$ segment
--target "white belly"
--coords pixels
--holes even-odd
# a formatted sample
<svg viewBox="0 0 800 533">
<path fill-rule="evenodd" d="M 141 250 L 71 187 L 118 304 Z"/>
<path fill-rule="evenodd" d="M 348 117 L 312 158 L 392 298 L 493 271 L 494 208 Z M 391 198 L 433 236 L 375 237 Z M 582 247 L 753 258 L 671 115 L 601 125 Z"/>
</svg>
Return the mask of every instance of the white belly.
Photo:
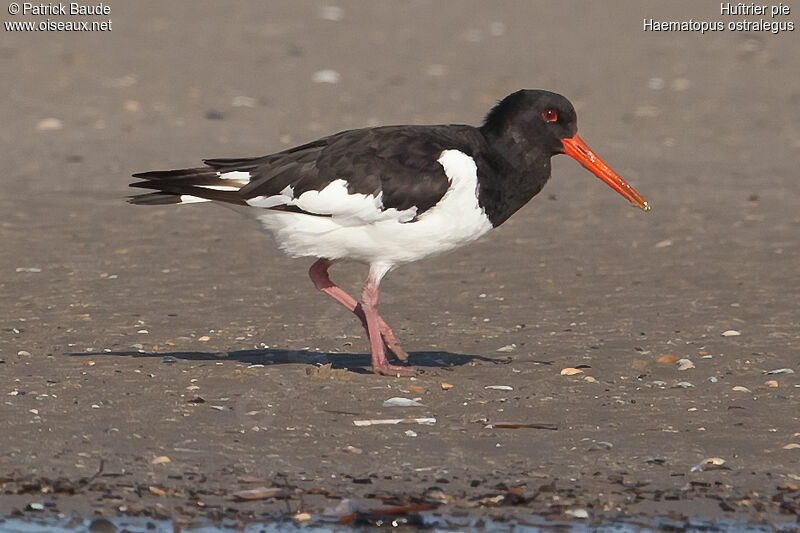
<svg viewBox="0 0 800 533">
<path fill-rule="evenodd" d="M 352 217 L 320 216 L 263 209 L 257 216 L 263 227 L 272 234 L 281 250 L 294 257 L 309 256 L 337 259 L 346 258 L 369 263 L 400 264 L 415 261 L 428 256 L 444 253 L 473 241 L 487 233 L 493 227 L 477 201 L 477 168 L 472 158 L 457 150 L 445 150 L 438 159 L 450 181 L 450 188 L 436 205 L 423 213 L 413 222 L 400 222 L 408 216 L 383 217 L 355 225 Z M 297 199 L 297 205 L 302 205 L 302 196 Z"/>
</svg>

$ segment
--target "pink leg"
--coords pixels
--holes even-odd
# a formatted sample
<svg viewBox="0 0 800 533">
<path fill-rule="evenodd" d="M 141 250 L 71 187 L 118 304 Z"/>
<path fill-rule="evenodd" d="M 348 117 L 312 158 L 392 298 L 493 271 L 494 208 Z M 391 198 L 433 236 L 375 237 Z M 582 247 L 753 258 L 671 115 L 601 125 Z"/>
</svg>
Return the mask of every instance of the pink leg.
<svg viewBox="0 0 800 533">
<path fill-rule="evenodd" d="M 362 303 L 370 342 L 373 370 L 376 374 L 387 375 L 414 375 L 414 371 L 410 368 L 397 366 L 389 364 L 384 351 L 384 343 L 381 337 L 380 326 L 380 318 L 377 311 L 380 281 L 390 268 L 386 265 L 378 265 L 372 264 L 370 268 L 368 278 L 362 293 Z"/>
<path fill-rule="evenodd" d="M 342 289 L 332 282 L 327 272 L 333 261 L 323 258 L 315 262 L 309 270 L 310 277 L 317 288 L 329 295 L 339 302 L 356 315 L 361 321 L 363 326 L 369 336 L 369 330 L 365 315 L 361 305 L 353 298 Z M 379 329 L 384 341 L 391 352 L 400 360 L 405 361 L 408 359 L 408 354 L 398 344 L 398 342 L 392 330 L 380 316 L 378 316 Z"/>
</svg>

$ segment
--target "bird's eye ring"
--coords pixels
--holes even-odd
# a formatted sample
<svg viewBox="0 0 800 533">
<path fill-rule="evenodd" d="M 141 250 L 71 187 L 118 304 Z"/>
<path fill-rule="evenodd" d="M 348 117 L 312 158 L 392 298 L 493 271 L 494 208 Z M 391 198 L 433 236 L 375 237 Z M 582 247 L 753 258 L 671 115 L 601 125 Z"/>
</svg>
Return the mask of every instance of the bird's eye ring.
<svg viewBox="0 0 800 533">
<path fill-rule="evenodd" d="M 547 110 L 541 113 L 542 118 L 546 121 L 545 122 L 551 123 L 552 122 L 556 122 L 558 118 L 557 113 L 554 109 L 547 109 Z"/>
</svg>

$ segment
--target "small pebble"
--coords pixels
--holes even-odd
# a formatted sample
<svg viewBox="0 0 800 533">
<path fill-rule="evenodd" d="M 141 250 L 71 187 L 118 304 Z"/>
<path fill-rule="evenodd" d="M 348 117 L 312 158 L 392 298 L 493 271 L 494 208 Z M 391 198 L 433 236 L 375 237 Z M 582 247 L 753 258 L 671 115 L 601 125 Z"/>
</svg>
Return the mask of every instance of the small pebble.
<svg viewBox="0 0 800 533">
<path fill-rule="evenodd" d="M 312 77 L 312 81 L 315 83 L 321 83 L 336 84 L 340 82 L 341 78 L 340 73 L 334 70 L 330 69 L 324 69 L 316 72 Z"/>
<path fill-rule="evenodd" d="M 686 90 L 690 87 L 691 83 L 689 79 L 683 78 L 675 78 L 670 84 L 670 88 L 674 91 L 680 92 Z"/>
<path fill-rule="evenodd" d="M 257 101 L 256 99 L 251 97 L 245 96 L 235 96 L 232 100 L 232 107 L 246 107 L 251 108 L 256 107 Z"/>
<path fill-rule="evenodd" d="M 341 7 L 330 5 L 322 6 L 318 9 L 318 15 L 320 19 L 331 21 L 340 21 L 344 19 L 344 11 Z"/>
<path fill-rule="evenodd" d="M 363 454 L 363 449 L 350 445 L 343 447 L 342 450 L 344 452 L 350 454 L 360 455 Z"/>
<path fill-rule="evenodd" d="M 431 64 L 426 67 L 426 74 L 430 76 L 437 77 L 444 76 L 448 73 L 448 68 L 446 65 L 438 64 Z"/>
<path fill-rule="evenodd" d="M 493 22 L 489 24 L 489 35 L 496 37 L 502 36 L 506 33 L 507 27 L 503 22 L 496 21 L 498 22 Z"/>
<path fill-rule="evenodd" d="M 61 130 L 63 127 L 63 122 L 56 118 L 48 117 L 50 118 L 45 118 L 38 121 L 35 127 L 36 130 L 41 131 L 52 131 Z"/>
</svg>

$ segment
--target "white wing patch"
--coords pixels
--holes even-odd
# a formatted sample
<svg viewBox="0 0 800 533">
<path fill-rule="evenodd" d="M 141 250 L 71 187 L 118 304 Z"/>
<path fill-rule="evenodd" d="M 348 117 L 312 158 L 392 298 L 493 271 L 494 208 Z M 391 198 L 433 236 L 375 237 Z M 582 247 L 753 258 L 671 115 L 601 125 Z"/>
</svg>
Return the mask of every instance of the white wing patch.
<svg viewBox="0 0 800 533">
<path fill-rule="evenodd" d="M 340 224 L 347 225 L 369 224 L 382 220 L 393 220 L 401 222 L 406 222 L 412 220 L 416 214 L 418 208 L 414 207 L 404 210 L 398 210 L 394 208 L 384 209 L 382 201 L 382 192 L 377 195 L 372 195 L 348 192 L 347 183 L 344 179 L 336 179 L 319 191 L 312 190 L 305 192 L 295 199 L 291 186 L 284 189 L 279 195 L 255 197 L 247 200 L 247 204 L 255 207 L 270 208 L 281 205 L 289 205 L 297 207 L 308 214 L 330 216 Z"/>
<path fill-rule="evenodd" d="M 290 205 L 294 198 L 294 192 L 292 186 L 287 186 L 278 195 L 268 196 L 258 196 L 246 200 L 247 204 L 254 207 L 265 208 L 270 208 L 281 205 Z"/>
<path fill-rule="evenodd" d="M 200 203 L 203 202 L 210 202 L 211 200 L 195 196 L 189 195 L 180 195 L 180 204 Z"/>
<path fill-rule="evenodd" d="M 220 179 L 227 180 L 239 185 L 240 187 L 245 185 L 249 183 L 251 177 L 249 172 L 239 171 L 232 171 L 223 173 L 218 171 L 217 174 Z"/>
<path fill-rule="evenodd" d="M 240 188 L 240 186 L 215 185 L 196 185 L 197 187 L 214 190 L 223 191 L 238 191 Z"/>
</svg>

